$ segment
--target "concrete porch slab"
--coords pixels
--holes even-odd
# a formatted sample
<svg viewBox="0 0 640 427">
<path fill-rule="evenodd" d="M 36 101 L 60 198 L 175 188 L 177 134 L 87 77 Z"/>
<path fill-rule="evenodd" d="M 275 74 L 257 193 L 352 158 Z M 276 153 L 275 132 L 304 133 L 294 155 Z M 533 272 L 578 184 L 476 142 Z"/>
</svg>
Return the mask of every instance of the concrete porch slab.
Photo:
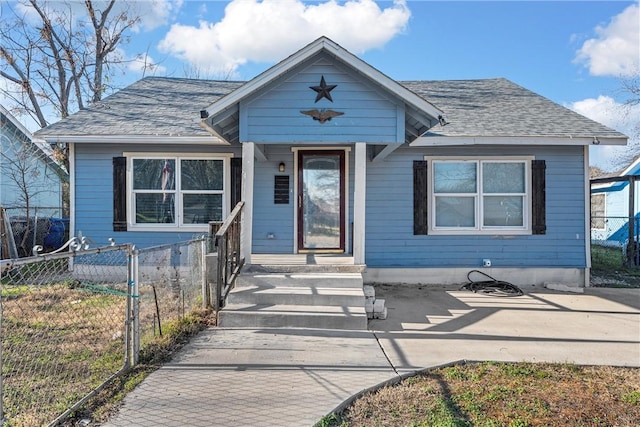
<svg viewBox="0 0 640 427">
<path fill-rule="evenodd" d="M 213 328 L 200 333 L 172 361 L 153 373 L 125 398 L 123 406 L 105 426 L 170 426 L 179 425 L 202 426 L 311 426 L 355 394 L 404 374 L 462 360 L 479 360 L 553 362 L 640 367 L 640 289 L 616 289 L 586 288 L 584 294 L 564 293 L 536 287 L 524 288 L 525 295 L 518 297 L 492 297 L 450 287 L 406 286 L 376 286 L 376 295 L 386 300 L 388 319 L 369 321 L 370 331 L 333 331 L 317 329 L 255 329 Z"/>
<path fill-rule="evenodd" d="M 584 294 L 563 293 L 536 287 L 523 288 L 525 295 L 517 297 L 499 297 L 459 290 L 453 287 L 405 286 L 376 286 L 376 295 L 386 300 L 388 315 L 387 320 L 371 320 L 368 328 L 374 331 L 391 362 L 399 372 L 406 373 L 459 360 L 478 360 L 548 362 L 565 362 L 592 365 L 640 366 L 640 289 L 612 289 L 586 288 Z"/>
<path fill-rule="evenodd" d="M 311 253 L 302 253 L 298 254 L 251 254 L 251 260 L 252 264 L 279 265 L 354 265 L 354 257 L 348 254 L 333 254 Z"/>
</svg>

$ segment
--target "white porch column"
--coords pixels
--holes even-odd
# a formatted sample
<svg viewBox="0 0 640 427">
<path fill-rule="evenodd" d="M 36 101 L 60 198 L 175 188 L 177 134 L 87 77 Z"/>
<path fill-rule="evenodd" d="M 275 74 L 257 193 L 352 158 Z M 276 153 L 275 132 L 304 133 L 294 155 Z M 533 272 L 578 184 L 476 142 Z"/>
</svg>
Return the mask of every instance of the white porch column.
<svg viewBox="0 0 640 427">
<path fill-rule="evenodd" d="M 355 143 L 355 154 L 354 161 L 355 165 L 354 178 L 353 236 L 353 246 L 352 250 L 355 264 L 365 264 L 365 214 L 366 192 L 366 175 L 367 159 L 366 155 L 367 147 L 366 143 Z"/>
<path fill-rule="evenodd" d="M 251 264 L 252 240 L 253 212 L 253 201 L 255 150 L 255 144 L 250 142 L 244 142 L 242 145 L 242 186 L 241 191 L 242 195 L 242 199 L 245 203 L 242 218 L 241 247 L 241 255 L 245 260 L 245 264 Z"/>
</svg>

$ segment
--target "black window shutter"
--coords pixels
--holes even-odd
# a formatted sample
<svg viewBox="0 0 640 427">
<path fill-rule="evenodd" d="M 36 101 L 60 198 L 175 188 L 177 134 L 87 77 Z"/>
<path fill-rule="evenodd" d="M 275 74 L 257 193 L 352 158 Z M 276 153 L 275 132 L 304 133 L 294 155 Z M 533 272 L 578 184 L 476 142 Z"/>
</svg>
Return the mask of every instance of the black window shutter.
<svg viewBox="0 0 640 427">
<path fill-rule="evenodd" d="M 126 204 L 126 157 L 113 157 L 113 231 L 127 231 Z"/>
<path fill-rule="evenodd" d="M 532 234 L 546 234 L 546 177 L 546 165 L 544 160 L 532 160 Z"/>
<path fill-rule="evenodd" d="M 427 211 L 428 202 L 427 185 L 427 161 L 413 161 L 413 186 L 414 208 L 413 217 L 414 215 L 414 235 L 424 235 L 428 234 Z"/>
<path fill-rule="evenodd" d="M 238 202 L 240 202 L 242 197 L 241 193 L 242 187 L 242 158 L 231 158 L 231 204 L 230 211 L 234 208 Z"/>
</svg>

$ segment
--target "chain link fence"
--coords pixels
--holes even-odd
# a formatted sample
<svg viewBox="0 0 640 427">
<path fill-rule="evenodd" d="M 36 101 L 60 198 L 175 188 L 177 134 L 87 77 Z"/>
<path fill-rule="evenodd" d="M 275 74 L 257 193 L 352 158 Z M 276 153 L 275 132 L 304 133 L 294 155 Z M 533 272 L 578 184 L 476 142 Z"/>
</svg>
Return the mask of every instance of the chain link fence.
<svg viewBox="0 0 640 427">
<path fill-rule="evenodd" d="M 128 289 L 128 266 L 132 254 L 129 244 L 81 252 L 64 253 L 2 262 L 1 295 L 0 305 L 2 341 L 1 354 L 2 376 L 2 415 L 5 423 L 12 426 L 30 426 L 45 425 L 55 420 L 85 396 L 128 366 L 127 319 L 132 296 Z"/>
<path fill-rule="evenodd" d="M 207 249 L 206 238 L 202 237 L 194 240 L 142 249 L 137 252 L 137 281 L 139 285 L 139 298 L 140 304 L 139 327 L 142 345 L 155 337 L 163 335 L 163 328 L 175 321 L 183 318 L 193 311 L 202 308 L 206 299 L 205 257 Z"/>
<path fill-rule="evenodd" d="M 0 424 L 14 426 L 58 425 L 114 378 L 128 371 L 137 361 L 147 342 L 162 334 L 162 328 L 209 303 L 205 270 L 206 238 L 136 251 L 131 244 L 92 249 L 76 239 L 70 241 L 71 252 L 47 254 L 35 257 L 0 261 L 0 327 L 1 335 L 0 358 L 1 371 L 0 380 Z"/>
<path fill-rule="evenodd" d="M 612 269 L 619 268 L 623 266 L 640 268 L 640 224 L 640 218 L 619 217 L 607 216 L 592 216 L 591 221 L 591 245 L 592 249 L 591 253 L 593 266 L 597 268 L 608 269 Z M 629 246 L 629 229 L 630 220 L 634 222 L 634 235 L 632 241 L 636 244 Z"/>
</svg>

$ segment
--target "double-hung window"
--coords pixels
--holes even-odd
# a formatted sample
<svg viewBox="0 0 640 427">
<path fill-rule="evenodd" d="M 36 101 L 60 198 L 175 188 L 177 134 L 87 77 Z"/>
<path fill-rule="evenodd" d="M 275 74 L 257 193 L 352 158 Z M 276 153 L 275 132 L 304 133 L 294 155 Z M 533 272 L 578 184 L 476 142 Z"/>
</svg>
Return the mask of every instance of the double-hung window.
<svg viewBox="0 0 640 427">
<path fill-rule="evenodd" d="M 211 221 L 220 221 L 224 218 L 226 206 L 225 193 L 227 178 L 227 158 L 172 156 L 164 155 L 155 157 L 146 156 L 142 157 L 133 156 L 129 157 L 130 185 L 130 213 L 129 222 L 132 227 L 147 228 L 166 228 L 201 227 Z"/>
<path fill-rule="evenodd" d="M 512 233 L 526 233 L 530 228 L 529 214 L 530 210 L 530 184 L 529 179 L 530 159 L 490 159 L 478 158 L 476 159 L 432 159 L 430 182 L 431 213 L 430 228 L 434 233 L 487 233 L 491 234 Z"/>
</svg>

